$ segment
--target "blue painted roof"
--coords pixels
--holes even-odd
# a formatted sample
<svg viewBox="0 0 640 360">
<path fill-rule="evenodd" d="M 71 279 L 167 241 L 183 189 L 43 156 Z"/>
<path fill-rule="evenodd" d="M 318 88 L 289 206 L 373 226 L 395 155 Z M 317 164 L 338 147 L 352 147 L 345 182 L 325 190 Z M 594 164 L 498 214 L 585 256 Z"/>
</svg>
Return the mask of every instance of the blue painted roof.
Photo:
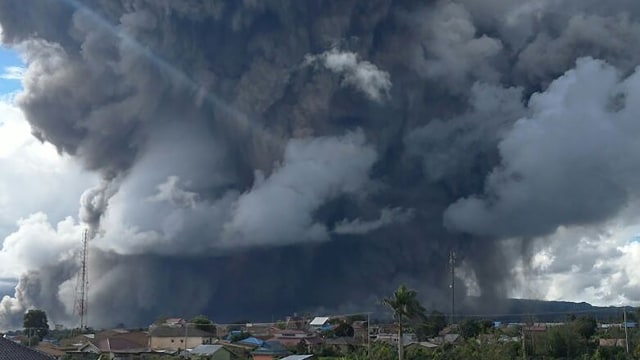
<svg viewBox="0 0 640 360">
<path fill-rule="evenodd" d="M 232 338 L 236 336 L 240 336 L 243 334 L 248 334 L 247 332 L 240 330 L 232 330 L 234 331 L 230 331 L 226 338 L 226 340 L 232 340 Z"/>
<path fill-rule="evenodd" d="M 259 347 L 264 345 L 264 341 L 260 339 L 253 337 L 248 337 L 248 338 L 238 341 L 238 343 L 252 345 L 259 346 Z"/>
<path fill-rule="evenodd" d="M 262 346 L 252 352 L 254 354 L 277 355 L 289 355 L 290 353 L 283 345 L 276 341 L 266 341 Z"/>
</svg>

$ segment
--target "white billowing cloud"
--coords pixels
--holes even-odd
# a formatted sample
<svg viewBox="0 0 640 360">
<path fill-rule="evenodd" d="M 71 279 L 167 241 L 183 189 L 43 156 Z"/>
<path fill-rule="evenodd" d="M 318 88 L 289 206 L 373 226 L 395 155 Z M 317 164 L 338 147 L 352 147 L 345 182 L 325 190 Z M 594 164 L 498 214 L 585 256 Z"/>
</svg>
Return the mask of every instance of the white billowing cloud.
<svg viewBox="0 0 640 360">
<path fill-rule="evenodd" d="M 476 274 L 473 269 L 468 263 L 463 261 L 462 263 L 456 264 L 455 271 L 455 277 L 461 280 L 466 290 L 466 296 L 481 296 L 482 292 Z"/>
<path fill-rule="evenodd" d="M 30 126 L 24 119 L 21 110 L 10 102 L 0 102 L 0 112 L 2 115 L 2 120 L 0 120 L 0 159 L 7 159 L 12 157 L 31 141 L 35 142 L 35 138 L 30 135 Z M 38 149 L 39 156 L 43 155 L 48 156 L 46 146 Z"/>
<path fill-rule="evenodd" d="M 157 188 L 158 192 L 153 196 L 148 198 L 149 201 L 158 202 L 166 201 L 178 206 L 190 208 L 195 208 L 198 200 L 198 195 L 197 193 L 182 189 L 180 186 L 180 178 L 177 176 L 169 176 L 166 182 L 158 185 Z"/>
<path fill-rule="evenodd" d="M 69 216 L 53 227 L 44 213 L 36 213 L 26 218 L 20 219 L 17 224 L 18 229 L 6 237 L 0 249 L 0 277 L 16 278 L 28 271 L 56 264 L 73 256 L 78 250 L 81 242 L 82 226 Z"/>
<path fill-rule="evenodd" d="M 0 249 L 0 277 L 11 278 L 21 278 L 22 286 L 17 285 L 12 296 L 3 296 L 0 302 L 0 329 L 15 328 L 20 321 L 25 311 L 32 307 L 40 305 L 32 302 L 39 300 L 32 298 L 33 294 L 28 294 L 25 287 L 32 289 L 36 285 L 35 293 L 40 293 L 44 298 L 53 299 L 56 303 L 71 304 L 73 300 L 73 294 L 68 291 L 69 284 L 75 281 L 75 274 L 71 273 L 67 274 L 68 278 L 64 278 L 65 282 L 60 283 L 50 280 L 61 274 L 46 274 L 43 281 L 30 283 L 28 274 L 57 267 L 62 263 L 74 266 L 77 256 L 81 249 L 81 240 L 84 227 L 69 216 L 53 226 L 44 213 L 36 213 L 18 221 L 18 229 L 6 237 Z M 72 312 L 72 304 L 68 310 L 65 314 L 53 311 L 57 320 L 66 319 Z"/>
<path fill-rule="evenodd" d="M 234 206 L 231 218 L 225 225 L 225 244 L 232 246 L 281 244 L 305 241 L 319 241 L 328 239 L 328 233 L 325 226 L 314 221 L 312 213 L 328 200 L 342 194 L 356 194 L 363 191 L 369 179 L 369 172 L 377 156 L 373 148 L 365 144 L 365 136 L 359 131 L 340 137 L 329 137 L 290 140 L 286 148 L 282 165 L 265 179 L 258 175 L 253 187 L 249 192 L 242 194 Z"/>
<path fill-rule="evenodd" d="M 511 130 L 505 133 L 499 147 L 502 163 L 486 178 L 484 193 L 459 200 L 448 208 L 444 215 L 445 223 L 450 229 L 479 235 L 502 237 L 523 236 L 540 236 L 554 232 L 558 227 L 602 222 L 615 216 L 634 199 L 640 196 L 640 163 L 634 155 L 640 153 L 640 122 L 636 120 L 640 107 L 640 72 L 637 71 L 624 80 L 611 65 L 589 58 L 578 59 L 576 67 L 553 82 L 545 92 L 533 95 L 529 102 L 530 116 L 517 121 Z"/>
<path fill-rule="evenodd" d="M 584 301 L 597 305 L 607 306 L 612 305 L 640 305 L 640 274 L 637 270 L 637 264 L 640 259 L 640 243 L 632 239 L 640 233 L 640 225 L 627 225 L 619 220 L 614 220 L 601 227 L 560 227 L 553 234 L 539 239 L 528 264 L 521 263 L 513 270 L 514 278 L 518 279 L 511 295 L 516 297 L 539 298 L 547 300 Z"/>
<path fill-rule="evenodd" d="M 397 223 L 404 223 L 411 220 L 414 215 L 413 209 L 405 209 L 398 207 L 396 208 L 385 208 L 381 210 L 379 218 L 367 221 L 359 218 L 350 221 L 346 219 L 336 224 L 333 232 L 337 234 L 352 235 L 363 235 L 371 232 L 383 227 Z"/>
<path fill-rule="evenodd" d="M 26 70 L 26 68 L 18 66 L 9 66 L 4 68 L 4 72 L 0 75 L 0 79 L 11 80 L 16 80 L 21 81 L 23 78 L 25 74 Z"/>
<path fill-rule="evenodd" d="M 82 229 L 81 224 L 67 215 L 76 213 L 78 208 L 78 200 L 82 191 L 96 181 L 97 176 L 85 173 L 70 157 L 59 155 L 52 145 L 41 143 L 31 135 L 30 128 L 22 113 L 8 97 L 0 101 L 0 174 L 0 278 L 10 281 L 19 279 L 26 273 L 39 270 L 66 261 L 73 262 L 72 257 L 79 249 Z M 32 305 L 23 292 L 17 290 L 12 296 L 4 296 L 0 302 L 0 329 L 10 328 L 20 321 L 25 310 Z M 50 295 L 54 298 L 59 295 L 54 293 Z"/>
<path fill-rule="evenodd" d="M 199 253 L 212 247 L 211 239 L 219 235 L 232 203 L 238 196 L 237 191 L 228 189 L 234 178 L 225 168 L 226 151 L 211 137 L 211 133 L 194 124 L 183 123 L 159 129 L 150 136 L 148 148 L 143 151 L 136 165 L 119 185 L 117 193 L 109 197 L 105 215 L 101 220 L 102 233 L 95 239 L 96 246 L 102 249 L 123 254 L 160 253 Z M 196 194 L 204 191 L 219 194 L 214 200 L 204 199 Z"/>
<path fill-rule="evenodd" d="M 202 170 L 206 166 L 218 168 L 226 156 L 223 150 L 211 152 L 211 139 L 205 137 L 206 132 L 196 131 L 187 136 L 182 132 L 170 131 L 170 137 L 157 142 L 160 147 L 145 154 L 121 185 L 118 192 L 110 198 L 107 212 L 101 222 L 102 231 L 93 243 L 101 249 L 123 254 L 160 253 L 199 253 L 215 250 L 226 250 L 239 247 L 280 245 L 306 241 L 321 241 L 330 238 L 325 225 L 314 221 L 314 213 L 321 205 L 342 194 L 360 195 L 367 190 L 370 169 L 377 157 L 375 150 L 366 144 L 364 134 L 359 131 L 336 137 L 304 138 L 289 140 L 282 161 L 267 178 L 258 171 L 252 188 L 244 193 L 227 189 L 228 177 L 222 170 L 217 181 L 212 181 L 209 175 L 211 169 Z M 196 195 L 204 183 L 210 189 L 216 183 L 220 184 L 219 196 L 212 200 Z M 168 142 L 177 143 L 170 151 L 161 145 Z M 210 151 L 201 151 L 198 144 L 206 145 Z M 191 162 L 174 161 L 188 156 Z M 392 212 L 395 217 L 401 216 L 400 212 Z"/>
<path fill-rule="evenodd" d="M 14 231 L 16 219 L 25 218 L 39 211 L 44 211 L 54 223 L 60 221 L 70 214 L 77 212 L 79 198 L 82 191 L 96 181 L 96 176 L 83 171 L 80 166 L 69 157 L 59 155 L 52 145 L 42 143 L 32 136 L 30 127 L 19 108 L 10 102 L 0 101 L 0 170 L 0 229 L 0 242 L 10 233 Z M 2 272 L 3 263 L 0 263 L 0 272 Z"/>
<path fill-rule="evenodd" d="M 306 64 L 319 63 L 336 74 L 343 76 L 343 84 L 353 87 L 363 92 L 369 99 L 379 102 L 389 97 L 389 92 L 392 85 L 389 73 L 380 69 L 375 65 L 370 62 L 358 59 L 357 53 L 342 51 L 335 48 L 321 54 L 313 56 L 307 55 Z"/>
</svg>

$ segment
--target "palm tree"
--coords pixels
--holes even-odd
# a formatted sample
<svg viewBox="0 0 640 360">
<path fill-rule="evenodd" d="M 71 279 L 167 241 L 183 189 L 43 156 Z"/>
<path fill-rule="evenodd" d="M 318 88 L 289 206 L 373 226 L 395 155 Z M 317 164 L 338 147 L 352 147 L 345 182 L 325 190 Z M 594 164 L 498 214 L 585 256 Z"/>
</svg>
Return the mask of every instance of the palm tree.
<svg viewBox="0 0 640 360">
<path fill-rule="evenodd" d="M 383 299 L 383 303 L 393 310 L 393 316 L 397 323 L 399 328 L 398 337 L 398 354 L 399 360 L 403 360 L 404 351 L 403 344 L 403 321 L 406 319 L 410 319 L 420 317 L 424 317 L 425 310 L 417 299 L 417 294 L 416 290 L 408 289 L 405 285 L 401 285 L 394 293 L 392 297 Z"/>
</svg>

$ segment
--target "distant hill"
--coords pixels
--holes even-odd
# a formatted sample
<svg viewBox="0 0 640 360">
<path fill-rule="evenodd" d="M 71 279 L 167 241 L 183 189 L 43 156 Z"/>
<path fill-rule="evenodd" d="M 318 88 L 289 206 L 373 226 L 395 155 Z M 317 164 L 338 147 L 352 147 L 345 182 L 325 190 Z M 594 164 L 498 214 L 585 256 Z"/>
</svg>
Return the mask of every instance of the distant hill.
<svg viewBox="0 0 640 360">
<path fill-rule="evenodd" d="M 586 302 L 550 301 L 522 299 L 507 299 L 500 302 L 499 306 L 495 306 L 502 310 L 496 311 L 478 311 L 475 305 L 476 301 L 470 300 L 465 303 L 460 305 L 460 309 L 456 310 L 458 317 L 470 317 L 513 322 L 540 321 L 562 321 L 566 320 L 568 316 L 572 314 L 576 316 L 589 315 L 594 317 L 600 321 L 622 321 L 624 307 L 614 307 L 616 306 L 604 307 L 594 306 Z M 630 318 L 635 318 L 636 307 L 627 307 L 627 313 Z M 479 303 L 483 300 L 477 299 Z"/>
<path fill-rule="evenodd" d="M 489 299 L 474 297 L 468 297 L 456 304 L 456 322 L 468 318 L 507 322 L 562 322 L 567 320 L 570 315 L 581 316 L 593 316 L 599 322 L 622 322 L 624 307 L 612 306 L 606 307 L 594 306 L 585 302 L 553 301 L 522 299 Z M 382 322 L 391 321 L 391 313 L 386 307 L 378 305 L 375 309 L 371 309 L 371 318 Z M 637 307 L 626 306 L 628 321 L 636 321 L 636 316 L 640 314 Z M 450 308 L 440 308 L 436 309 L 449 317 Z M 433 309 L 427 309 L 428 313 Z"/>
</svg>

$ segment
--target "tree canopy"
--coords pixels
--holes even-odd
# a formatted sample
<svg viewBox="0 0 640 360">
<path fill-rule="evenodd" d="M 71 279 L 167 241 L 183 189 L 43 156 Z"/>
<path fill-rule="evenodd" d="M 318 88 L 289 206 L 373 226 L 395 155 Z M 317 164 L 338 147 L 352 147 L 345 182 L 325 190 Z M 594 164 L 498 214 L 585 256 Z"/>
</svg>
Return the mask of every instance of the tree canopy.
<svg viewBox="0 0 640 360">
<path fill-rule="evenodd" d="M 25 332 L 28 336 L 35 335 L 41 340 L 48 334 L 49 330 L 48 320 L 45 311 L 37 309 L 33 309 L 27 311 L 24 316 L 23 321 L 23 327 Z"/>
<path fill-rule="evenodd" d="M 383 303 L 389 307 L 393 311 L 393 315 L 399 327 L 398 342 L 398 356 L 399 360 L 404 360 L 403 337 L 403 323 L 405 319 L 414 319 L 418 318 L 423 320 L 426 318 L 425 314 L 426 310 L 420 303 L 417 298 L 417 293 L 415 290 L 409 289 L 404 285 L 400 285 L 398 289 L 394 293 L 392 297 L 383 299 Z"/>
<path fill-rule="evenodd" d="M 195 325 L 195 327 L 201 330 L 206 331 L 211 333 L 215 333 L 216 332 L 216 328 L 214 324 L 209 318 L 204 315 L 198 315 L 191 319 L 189 322 Z"/>
<path fill-rule="evenodd" d="M 572 324 L 575 330 L 579 335 L 585 339 L 588 339 L 594 335 L 597 329 L 597 322 L 593 317 L 589 316 L 583 316 L 572 322 Z"/>
<path fill-rule="evenodd" d="M 389 307 L 393 312 L 395 320 L 401 321 L 404 319 L 408 319 L 425 318 L 425 309 L 417 299 L 417 291 L 408 288 L 404 285 L 401 285 L 394 293 L 392 297 L 383 299 L 383 303 Z"/>
</svg>

